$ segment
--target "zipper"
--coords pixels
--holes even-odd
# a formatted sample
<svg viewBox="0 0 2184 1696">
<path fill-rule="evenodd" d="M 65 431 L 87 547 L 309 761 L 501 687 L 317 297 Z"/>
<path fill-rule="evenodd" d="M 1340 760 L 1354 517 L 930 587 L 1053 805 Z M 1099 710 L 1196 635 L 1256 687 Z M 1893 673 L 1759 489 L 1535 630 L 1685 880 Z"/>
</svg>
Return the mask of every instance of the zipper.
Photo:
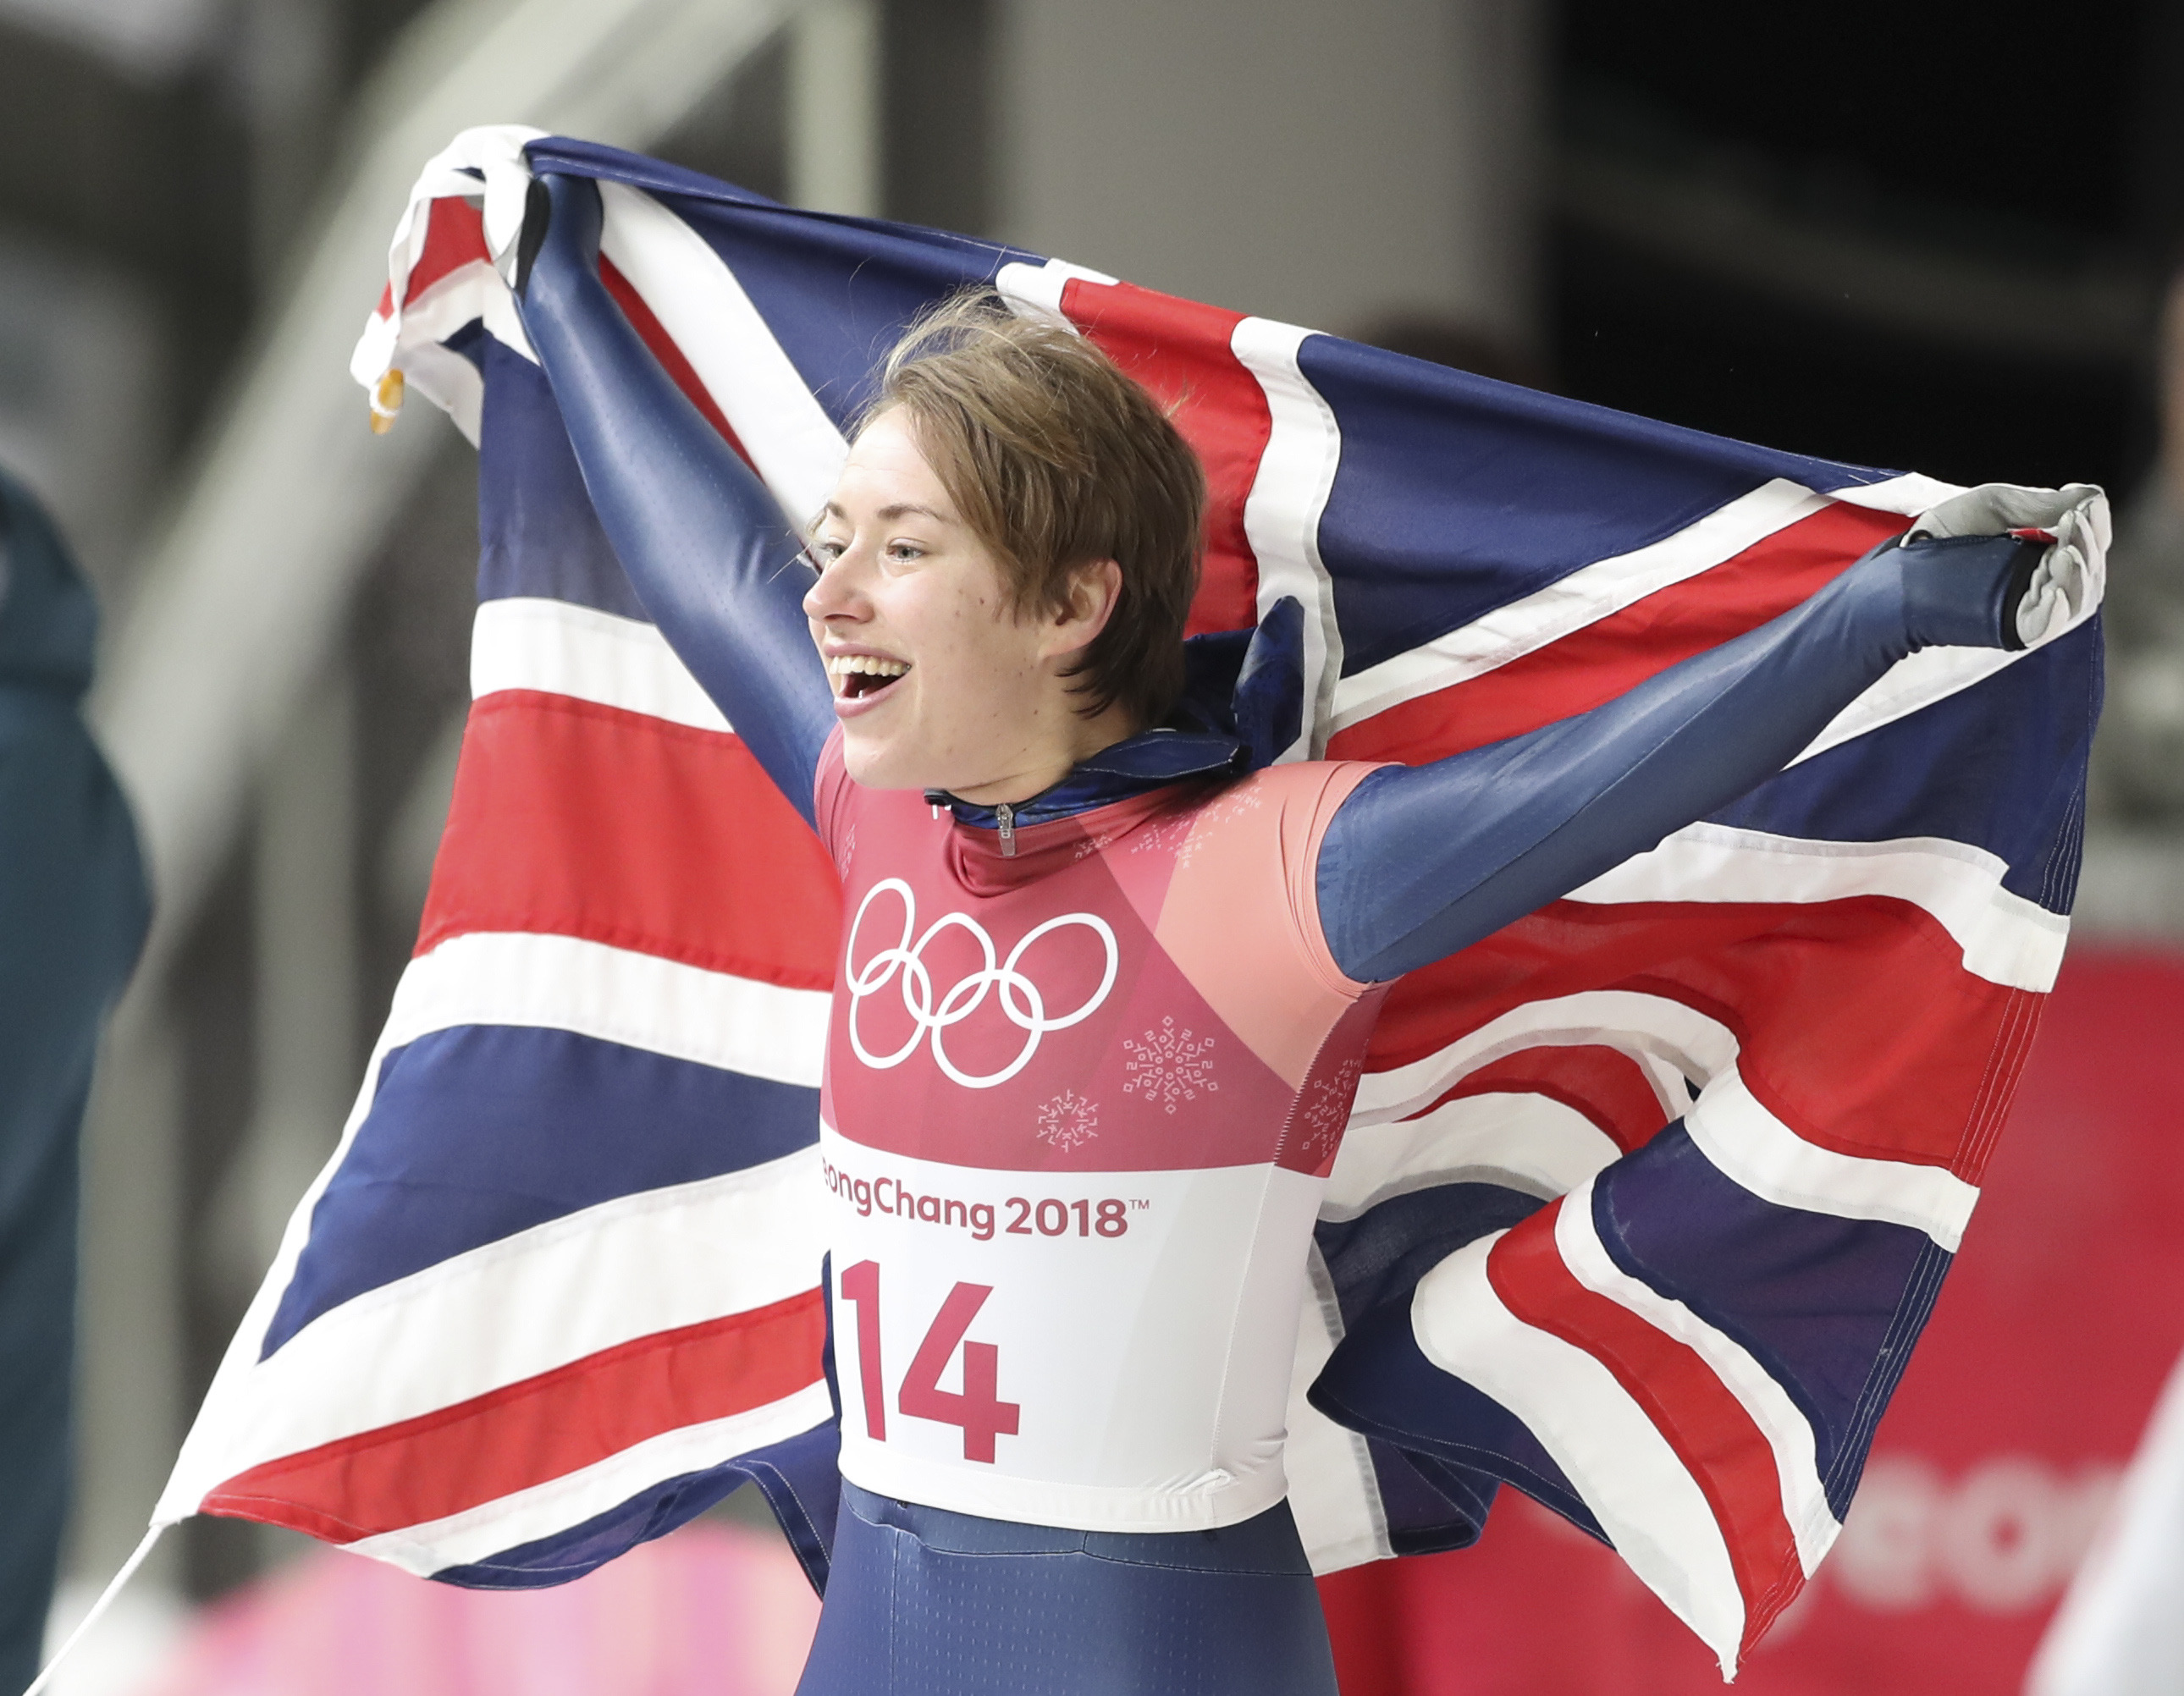
<svg viewBox="0 0 2184 1696">
<path fill-rule="evenodd" d="M 1015 835 L 1015 808 L 1009 804 L 1001 803 L 996 808 L 1000 850 L 1003 857 L 1015 857 L 1017 852 Z"/>
</svg>

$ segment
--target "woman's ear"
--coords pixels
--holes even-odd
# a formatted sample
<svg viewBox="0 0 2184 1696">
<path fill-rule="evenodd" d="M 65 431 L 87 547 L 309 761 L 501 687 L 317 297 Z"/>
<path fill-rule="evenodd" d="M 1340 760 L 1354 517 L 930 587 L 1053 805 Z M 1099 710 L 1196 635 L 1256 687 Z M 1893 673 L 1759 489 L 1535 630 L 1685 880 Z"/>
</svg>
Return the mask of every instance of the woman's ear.
<svg viewBox="0 0 2184 1696">
<path fill-rule="evenodd" d="M 1123 579 L 1118 562 L 1102 559 L 1072 570 L 1062 603 L 1051 613 L 1047 626 L 1043 657 L 1051 659 L 1075 655 L 1097 638 L 1112 615 L 1121 598 Z"/>
</svg>

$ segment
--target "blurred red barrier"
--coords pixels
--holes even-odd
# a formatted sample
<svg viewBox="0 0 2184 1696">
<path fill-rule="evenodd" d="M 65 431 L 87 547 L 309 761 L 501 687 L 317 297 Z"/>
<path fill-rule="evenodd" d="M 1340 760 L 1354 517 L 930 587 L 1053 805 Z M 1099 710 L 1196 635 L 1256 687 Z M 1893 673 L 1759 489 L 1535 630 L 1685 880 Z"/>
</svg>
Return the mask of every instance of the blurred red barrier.
<svg viewBox="0 0 2184 1696">
<path fill-rule="evenodd" d="M 1737 1684 L 1749 1696 L 2013 1693 L 2184 1339 L 2184 953 L 2075 949 L 2049 1006 L 1964 1249 L 1875 1442 L 1865 1482 L 1836 1548 L 1805 1595 L 1752 1655 Z M 1690 1696 L 1722 1688 L 1713 1660 L 1607 1549 L 1507 1490 L 1474 1550 L 1359 1569 L 1323 1582 L 1346 1696 Z"/>
<path fill-rule="evenodd" d="M 499 1593 L 422 1582 L 388 1565 L 320 1549 L 210 1608 L 137 1696 L 789 1696 L 815 1627 L 819 1604 L 783 1542 L 770 1534 L 702 1521 L 632 1552 L 567 1587 Z"/>
</svg>

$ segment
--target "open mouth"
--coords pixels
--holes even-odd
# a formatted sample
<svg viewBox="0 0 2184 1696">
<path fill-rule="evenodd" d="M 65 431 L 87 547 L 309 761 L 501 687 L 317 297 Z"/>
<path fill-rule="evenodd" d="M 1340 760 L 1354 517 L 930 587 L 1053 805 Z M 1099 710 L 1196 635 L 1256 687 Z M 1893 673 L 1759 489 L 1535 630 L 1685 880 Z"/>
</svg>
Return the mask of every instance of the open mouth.
<svg viewBox="0 0 2184 1696">
<path fill-rule="evenodd" d="M 868 702 L 892 687 L 911 668 L 909 663 L 877 654 L 835 655 L 827 661 L 827 669 L 838 700 Z"/>
</svg>

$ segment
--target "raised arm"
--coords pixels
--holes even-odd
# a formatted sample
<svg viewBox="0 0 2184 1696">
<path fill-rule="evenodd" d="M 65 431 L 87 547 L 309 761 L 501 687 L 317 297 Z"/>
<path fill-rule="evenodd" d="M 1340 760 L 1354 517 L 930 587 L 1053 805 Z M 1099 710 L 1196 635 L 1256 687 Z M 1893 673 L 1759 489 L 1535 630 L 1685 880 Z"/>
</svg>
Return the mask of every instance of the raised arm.
<svg viewBox="0 0 2184 1696">
<path fill-rule="evenodd" d="M 1909 653 L 1933 645 L 2020 648 L 2015 615 L 2047 544 L 2002 535 L 1920 540 L 1878 549 L 1799 607 L 1737 639 L 1685 661 L 1594 710 L 1522 736 L 1418 767 L 1390 767 L 1372 775 L 1352 792 L 1329 825 L 1316 871 L 1322 924 L 1332 955 L 1349 976 L 1382 981 L 1451 954 L 1576 887 L 1734 800 L 1782 768 L 1858 694 Z"/>
<path fill-rule="evenodd" d="M 582 178 L 543 176 L 548 209 L 533 206 L 525 237 L 538 248 L 516 293 L 519 315 L 550 383 L 599 517 L 639 598 L 672 647 L 777 786 L 809 821 L 819 753 L 834 724 L 830 689 L 800 607 L 810 579 L 799 537 L 761 482 L 668 376 L 608 294 L 597 273 L 602 212 L 597 186 Z"/>
</svg>

